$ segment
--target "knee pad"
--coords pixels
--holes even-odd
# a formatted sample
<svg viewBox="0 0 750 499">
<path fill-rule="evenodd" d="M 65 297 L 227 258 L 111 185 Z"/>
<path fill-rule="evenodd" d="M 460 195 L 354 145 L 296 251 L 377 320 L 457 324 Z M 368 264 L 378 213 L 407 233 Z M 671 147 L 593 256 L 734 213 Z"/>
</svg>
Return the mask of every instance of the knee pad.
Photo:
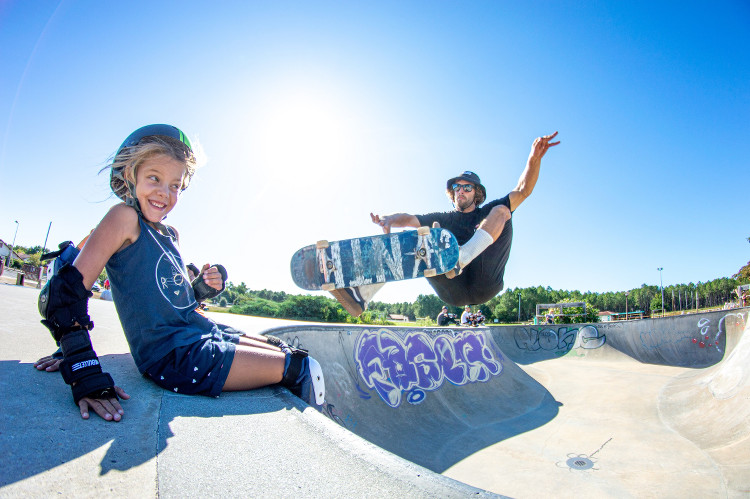
<svg viewBox="0 0 750 499">
<path fill-rule="evenodd" d="M 305 360 L 308 356 L 307 351 L 302 349 L 292 349 L 291 353 L 287 354 L 287 358 L 289 359 L 289 364 L 286 368 L 284 374 L 281 384 L 286 387 L 291 388 L 299 384 L 300 377 L 301 379 L 307 366 Z"/>
<path fill-rule="evenodd" d="M 320 365 L 316 360 L 309 356 L 306 350 L 296 349 L 292 349 L 292 353 L 288 354 L 289 364 L 285 371 L 281 384 L 290 389 L 291 392 L 309 404 L 323 405 L 325 398 L 325 384 L 322 370 Z"/>
<path fill-rule="evenodd" d="M 325 383 L 322 369 L 319 363 L 313 357 L 308 357 L 309 361 L 309 367 L 315 403 L 320 406 L 324 404 L 325 400 Z"/>
</svg>

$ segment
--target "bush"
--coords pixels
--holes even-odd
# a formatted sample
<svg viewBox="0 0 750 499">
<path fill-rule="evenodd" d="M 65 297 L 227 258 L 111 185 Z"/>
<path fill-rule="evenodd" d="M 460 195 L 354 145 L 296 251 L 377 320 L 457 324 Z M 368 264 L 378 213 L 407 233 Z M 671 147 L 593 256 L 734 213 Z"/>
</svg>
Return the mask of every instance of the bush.
<svg viewBox="0 0 750 499">
<path fill-rule="evenodd" d="M 230 312 L 232 313 L 262 317 L 279 317 L 279 305 L 268 300 L 258 299 L 249 299 L 245 300 L 241 300 L 240 303 L 236 303 L 230 308 Z"/>
<path fill-rule="evenodd" d="M 387 320 L 385 318 L 381 318 L 372 311 L 368 310 L 362 313 L 359 317 L 353 317 L 345 312 L 346 314 L 345 322 L 352 324 L 366 324 L 387 326 L 390 325 L 395 325 L 395 323 Z"/>
</svg>

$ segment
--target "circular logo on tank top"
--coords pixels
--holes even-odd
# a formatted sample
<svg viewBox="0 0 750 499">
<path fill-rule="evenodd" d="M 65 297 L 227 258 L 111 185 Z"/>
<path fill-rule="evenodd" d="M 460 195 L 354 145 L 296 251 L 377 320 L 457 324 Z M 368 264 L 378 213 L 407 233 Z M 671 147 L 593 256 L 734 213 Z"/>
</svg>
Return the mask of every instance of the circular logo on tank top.
<svg viewBox="0 0 750 499">
<path fill-rule="evenodd" d="M 184 309 L 195 305 L 193 294 L 191 291 L 191 285 L 185 272 L 181 267 L 183 262 L 177 257 L 168 258 L 166 254 L 162 254 L 157 263 L 156 268 L 156 278 L 158 287 L 164 297 L 177 309 Z M 180 267 L 175 266 L 179 263 Z"/>
</svg>

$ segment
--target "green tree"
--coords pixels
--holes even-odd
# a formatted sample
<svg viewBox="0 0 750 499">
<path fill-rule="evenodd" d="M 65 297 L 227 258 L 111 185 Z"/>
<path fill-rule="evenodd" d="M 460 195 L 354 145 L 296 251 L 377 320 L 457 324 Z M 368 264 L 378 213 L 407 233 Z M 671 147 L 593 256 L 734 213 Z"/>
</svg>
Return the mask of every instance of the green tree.
<svg viewBox="0 0 750 499">
<path fill-rule="evenodd" d="M 35 252 L 37 253 L 30 254 L 28 259 L 27 259 L 25 263 L 39 267 L 41 264 L 40 258 L 42 253 L 40 252 Z"/>
<path fill-rule="evenodd" d="M 750 283 L 750 260 L 747 264 L 740 268 L 738 272 L 731 277 L 737 280 L 739 284 L 746 284 Z"/>
<path fill-rule="evenodd" d="M 661 300 L 661 296 L 659 295 L 655 295 L 651 300 L 650 304 L 649 305 L 649 310 L 654 311 L 661 310 L 662 306 Z"/>
<path fill-rule="evenodd" d="M 415 317 L 429 317 L 435 319 L 440 312 L 444 303 L 434 294 L 424 295 L 420 294 L 414 304 L 413 310 L 414 310 Z"/>
<path fill-rule="evenodd" d="M 586 304 L 585 311 L 583 306 L 552 309 L 552 312 L 556 315 L 554 320 L 555 324 L 588 323 L 598 322 L 599 318 L 598 314 L 599 310 L 590 303 L 584 301 Z M 557 303 L 564 303 L 581 302 L 581 298 L 575 297 L 577 298 L 565 298 Z"/>
</svg>

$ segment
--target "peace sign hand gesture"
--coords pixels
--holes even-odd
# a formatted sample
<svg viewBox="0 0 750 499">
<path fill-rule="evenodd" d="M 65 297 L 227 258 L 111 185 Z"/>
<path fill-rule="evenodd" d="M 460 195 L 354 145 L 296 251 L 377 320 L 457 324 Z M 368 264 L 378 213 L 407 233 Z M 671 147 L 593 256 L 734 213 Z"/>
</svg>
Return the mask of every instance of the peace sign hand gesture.
<svg viewBox="0 0 750 499">
<path fill-rule="evenodd" d="M 549 148 L 560 144 L 560 141 L 552 142 L 550 141 L 557 136 L 558 132 L 556 131 L 552 134 L 541 137 L 536 138 L 533 143 L 530 155 L 530 159 L 540 161 L 546 153 Z"/>
</svg>

